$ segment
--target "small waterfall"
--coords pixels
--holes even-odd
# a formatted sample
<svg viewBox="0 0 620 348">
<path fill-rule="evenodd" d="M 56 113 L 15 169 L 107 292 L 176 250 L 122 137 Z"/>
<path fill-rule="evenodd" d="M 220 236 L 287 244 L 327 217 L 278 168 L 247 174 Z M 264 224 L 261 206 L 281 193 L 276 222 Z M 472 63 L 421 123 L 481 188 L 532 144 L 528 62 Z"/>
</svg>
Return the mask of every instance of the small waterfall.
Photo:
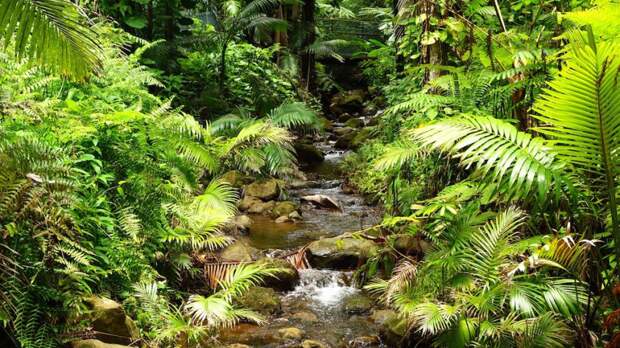
<svg viewBox="0 0 620 348">
<path fill-rule="evenodd" d="M 300 299 L 304 299 L 311 302 L 314 308 L 318 310 L 326 310 L 333 309 L 340 306 L 345 298 L 358 292 L 359 290 L 348 285 L 348 279 L 350 276 L 350 272 L 344 272 L 329 270 L 308 269 L 300 271 L 300 281 L 296 288 L 285 296 Z"/>
</svg>

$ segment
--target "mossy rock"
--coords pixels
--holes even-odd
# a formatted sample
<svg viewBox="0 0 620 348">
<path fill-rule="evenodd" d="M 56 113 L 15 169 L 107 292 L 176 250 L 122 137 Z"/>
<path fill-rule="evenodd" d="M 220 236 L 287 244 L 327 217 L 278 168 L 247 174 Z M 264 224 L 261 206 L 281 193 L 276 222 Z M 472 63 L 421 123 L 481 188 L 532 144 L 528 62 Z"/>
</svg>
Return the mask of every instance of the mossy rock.
<svg viewBox="0 0 620 348">
<path fill-rule="evenodd" d="M 357 132 L 353 131 L 350 132 L 342 135 L 336 140 L 336 141 L 334 145 L 335 148 L 344 150 L 353 148 L 352 145 L 355 138 L 356 138 Z"/>
<path fill-rule="evenodd" d="M 346 298 L 344 302 L 344 307 L 345 311 L 349 314 L 361 314 L 369 312 L 375 303 L 369 297 L 362 293 L 358 293 L 360 294 L 355 294 Z"/>
<path fill-rule="evenodd" d="M 247 209 L 248 214 L 249 213 L 256 214 L 266 214 L 271 212 L 276 205 L 276 201 L 269 201 L 265 202 L 259 201 L 260 202 L 256 202 Z"/>
<path fill-rule="evenodd" d="M 96 339 L 85 339 L 87 340 L 83 340 L 75 341 L 71 342 L 71 348 L 130 348 L 130 346 L 116 344 L 110 343 L 106 343 Z"/>
<path fill-rule="evenodd" d="M 374 127 L 368 127 L 360 129 L 358 132 L 356 132 L 349 144 L 349 148 L 352 149 L 356 149 L 360 147 L 369 140 L 372 136 L 375 129 Z"/>
<path fill-rule="evenodd" d="M 349 269 L 357 267 L 358 265 L 377 253 L 379 247 L 373 242 L 366 239 L 354 238 L 349 235 L 344 235 L 331 238 L 324 238 L 313 242 L 308 245 L 308 259 L 312 266 L 321 268 L 342 269 Z"/>
<path fill-rule="evenodd" d="M 261 255 L 259 250 L 253 247 L 242 241 L 235 241 L 234 243 L 228 246 L 220 252 L 220 260 L 227 262 L 235 261 L 244 262 L 248 262 L 259 259 Z"/>
<path fill-rule="evenodd" d="M 360 118 L 351 118 L 345 122 L 345 126 L 353 128 L 362 128 L 364 125 L 364 121 Z"/>
<path fill-rule="evenodd" d="M 234 187 L 239 188 L 243 187 L 242 186 L 251 182 L 251 178 L 248 176 L 236 170 L 231 170 L 221 175 L 221 180 L 229 184 Z"/>
<path fill-rule="evenodd" d="M 288 291 L 293 290 L 299 281 L 300 278 L 299 273 L 292 264 L 285 260 L 266 257 L 257 261 L 256 264 L 263 265 L 269 268 L 274 268 L 283 269 L 284 271 L 277 274 L 276 277 L 265 277 L 262 286 L 282 291 Z"/>
<path fill-rule="evenodd" d="M 91 297 L 86 302 L 89 308 L 89 311 L 85 318 L 93 329 L 101 334 L 97 334 L 95 338 L 99 339 L 106 343 L 123 344 L 128 344 L 140 338 L 139 330 L 131 318 L 126 315 L 122 307 L 119 303 L 109 299 L 98 297 Z"/>
<path fill-rule="evenodd" d="M 273 218 L 274 217 L 287 216 L 291 213 L 295 211 L 297 211 L 297 204 L 291 201 L 282 201 L 280 202 L 276 202 L 272 210 L 271 210 Z"/>
<path fill-rule="evenodd" d="M 315 340 L 306 340 L 302 342 L 301 347 L 302 348 L 329 348 L 329 346 L 319 341 Z"/>
<path fill-rule="evenodd" d="M 363 109 L 363 105 L 366 95 L 366 91 L 359 89 L 354 90 L 344 91 L 338 93 L 332 97 L 331 102 L 329 107 L 331 112 L 339 115 L 346 112 L 349 113 L 354 113 L 359 112 Z"/>
<path fill-rule="evenodd" d="M 243 307 L 255 311 L 264 315 L 271 315 L 281 311 L 281 302 L 279 296 L 273 289 L 264 287 L 252 287 L 240 297 L 236 301 Z"/>
<path fill-rule="evenodd" d="M 259 180 L 245 186 L 245 195 L 258 198 L 265 201 L 277 198 L 280 192 L 280 185 L 276 179 L 262 179 L 264 180 Z"/>
<path fill-rule="evenodd" d="M 299 162 L 308 163 L 319 163 L 323 161 L 325 157 L 325 155 L 322 151 L 312 144 L 308 143 L 295 143 L 294 148 L 296 153 L 296 157 Z"/>
<path fill-rule="evenodd" d="M 290 328 L 283 328 L 278 330 L 278 333 L 281 338 L 285 340 L 301 340 L 305 334 L 306 333 L 302 330 L 298 328 L 292 327 L 288 327 Z"/>
</svg>

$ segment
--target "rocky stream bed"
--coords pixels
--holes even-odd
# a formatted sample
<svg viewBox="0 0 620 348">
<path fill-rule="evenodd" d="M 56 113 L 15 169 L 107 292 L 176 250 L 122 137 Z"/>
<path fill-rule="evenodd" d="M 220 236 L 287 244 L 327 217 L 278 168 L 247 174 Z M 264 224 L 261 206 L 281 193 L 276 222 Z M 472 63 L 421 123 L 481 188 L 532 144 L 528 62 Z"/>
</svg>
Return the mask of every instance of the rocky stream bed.
<svg viewBox="0 0 620 348">
<path fill-rule="evenodd" d="M 369 240 L 351 237 L 348 233 L 372 226 L 380 220 L 380 210 L 364 203 L 364 199 L 344 185 L 344 175 L 337 169 L 346 151 L 336 149 L 336 140 L 328 140 L 347 128 L 344 124 L 335 124 L 331 132 L 315 142 L 313 146 L 324 154 L 324 160 L 302 166 L 304 179 L 288 182 L 285 198 L 281 192 L 271 192 L 270 183 L 244 185 L 245 197 L 239 208 L 247 214 L 237 218 L 237 225 L 241 230 L 236 243 L 220 254 L 225 261 L 249 261 L 263 258 L 264 262 L 271 262 L 280 255 L 289 254 L 305 246 L 310 268 L 299 270 L 295 277 L 280 280 L 278 284 L 253 289 L 240 302 L 264 315 L 268 318 L 264 325 L 241 324 L 221 332 L 219 340 L 223 346 L 232 348 L 255 347 L 275 348 L 280 347 L 320 348 L 327 347 L 393 347 L 394 337 L 389 327 L 395 320 L 395 313 L 381 308 L 360 289 L 354 286 L 351 279 L 354 271 L 377 247 Z M 309 197 L 328 197 L 330 201 L 318 205 L 305 199 Z M 332 207 L 335 202 L 340 208 Z"/>
</svg>

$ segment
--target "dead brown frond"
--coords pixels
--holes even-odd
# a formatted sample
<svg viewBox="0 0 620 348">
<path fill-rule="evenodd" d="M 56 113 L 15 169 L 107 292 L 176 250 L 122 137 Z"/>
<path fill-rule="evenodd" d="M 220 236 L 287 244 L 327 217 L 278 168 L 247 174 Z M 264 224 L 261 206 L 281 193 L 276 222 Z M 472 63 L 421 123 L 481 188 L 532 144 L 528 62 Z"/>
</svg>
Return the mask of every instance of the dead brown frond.
<svg viewBox="0 0 620 348">
<path fill-rule="evenodd" d="M 285 260 L 292 264 L 297 270 L 308 269 L 312 268 L 306 256 L 307 246 L 307 245 L 294 252 L 294 253 L 285 256 Z"/>
<path fill-rule="evenodd" d="M 216 289 L 219 283 L 224 280 L 228 278 L 230 274 L 234 269 L 236 267 L 241 264 L 245 264 L 247 262 L 236 262 L 210 262 L 204 264 L 203 273 L 205 278 L 208 282 L 211 289 Z"/>
</svg>

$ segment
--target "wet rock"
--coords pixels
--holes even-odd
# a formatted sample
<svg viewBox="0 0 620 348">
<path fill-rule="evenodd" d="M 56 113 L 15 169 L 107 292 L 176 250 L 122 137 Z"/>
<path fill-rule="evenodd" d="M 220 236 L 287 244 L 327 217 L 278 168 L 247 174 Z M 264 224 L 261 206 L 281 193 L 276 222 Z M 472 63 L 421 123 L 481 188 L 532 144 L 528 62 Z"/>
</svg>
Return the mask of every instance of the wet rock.
<svg viewBox="0 0 620 348">
<path fill-rule="evenodd" d="M 231 328 L 226 328 L 219 331 L 219 340 L 222 342 L 233 342 L 236 344 L 246 344 L 252 346 L 258 345 L 258 346 L 275 344 L 281 340 L 273 330 L 264 330 L 257 325 L 245 323 L 241 323 Z"/>
<path fill-rule="evenodd" d="M 406 334 L 407 328 L 406 323 L 402 320 L 394 310 L 384 309 L 382 310 L 374 310 L 371 315 L 370 318 L 373 322 L 381 327 L 381 334 L 390 346 L 399 346 L 400 339 Z"/>
<path fill-rule="evenodd" d="M 252 287 L 240 297 L 236 300 L 242 307 L 250 309 L 264 315 L 271 315 L 281 311 L 281 302 L 279 296 L 273 289 L 264 287 Z"/>
<path fill-rule="evenodd" d="M 280 337 L 286 340 L 301 340 L 303 337 L 305 333 L 304 331 L 298 328 L 292 327 L 288 328 L 283 328 L 278 330 L 278 333 Z"/>
<path fill-rule="evenodd" d="M 331 102 L 329 107 L 331 112 L 335 114 L 341 114 L 345 112 L 352 113 L 361 111 L 363 108 L 363 103 L 366 96 L 366 91 L 359 89 L 355 89 L 357 90 L 343 91 L 338 93 L 332 97 Z"/>
<path fill-rule="evenodd" d="M 398 315 L 394 310 L 384 309 L 376 309 L 378 310 L 373 310 L 370 316 L 370 319 L 375 323 L 379 325 L 382 325 L 394 318 Z"/>
<path fill-rule="evenodd" d="M 377 126 L 379 124 L 380 118 L 381 117 L 370 117 L 366 123 L 367 126 Z"/>
<path fill-rule="evenodd" d="M 259 259 L 261 255 L 259 250 L 250 246 L 246 242 L 240 241 L 235 241 L 234 243 L 226 247 L 220 254 L 220 260 L 227 262 L 235 261 L 244 262 L 248 262 Z"/>
<path fill-rule="evenodd" d="M 380 337 L 376 336 L 360 336 L 348 342 L 347 348 L 364 348 L 379 347 L 381 343 Z"/>
<path fill-rule="evenodd" d="M 361 314 L 369 312 L 374 304 L 372 300 L 367 296 L 362 293 L 350 296 L 345 300 L 344 304 L 344 308 L 347 313 L 352 314 Z"/>
<path fill-rule="evenodd" d="M 264 201 L 270 200 L 275 198 L 279 196 L 280 190 L 279 182 L 275 179 L 263 179 L 252 183 L 245 186 L 245 195 L 258 198 Z"/>
<path fill-rule="evenodd" d="M 294 202 L 290 201 L 283 201 L 275 203 L 275 204 L 272 210 L 272 216 L 277 217 L 283 216 L 287 216 L 291 213 L 297 210 L 297 206 Z"/>
<path fill-rule="evenodd" d="M 107 343 L 124 344 L 128 344 L 139 339 L 140 336 L 139 331 L 132 319 L 126 315 L 121 305 L 113 300 L 97 297 L 92 297 L 85 301 L 90 310 L 86 316 L 86 320 L 90 321 L 90 326 L 102 335 L 96 334 L 95 338 Z"/>
<path fill-rule="evenodd" d="M 259 198 L 249 196 L 245 196 L 238 204 L 238 206 L 239 210 L 243 211 L 247 211 L 248 210 L 255 205 L 263 203 L 262 200 L 258 199 Z"/>
<path fill-rule="evenodd" d="M 340 203 L 333 198 L 329 197 L 329 196 L 317 194 L 318 195 L 310 195 L 301 197 L 301 200 L 304 201 L 309 202 L 317 206 L 327 208 L 342 210 Z"/>
<path fill-rule="evenodd" d="M 345 122 L 345 126 L 353 128 L 362 128 L 364 125 L 364 121 L 360 118 L 352 118 Z"/>
<path fill-rule="evenodd" d="M 259 214 L 271 212 L 276 205 L 276 201 L 269 201 L 265 202 L 259 201 L 261 202 L 255 202 L 254 205 L 250 206 L 247 210 L 248 213 L 257 214 Z"/>
<path fill-rule="evenodd" d="M 329 346 L 319 341 L 313 340 L 306 340 L 302 342 L 301 347 L 302 348 L 329 348 Z"/>
<path fill-rule="evenodd" d="M 338 118 L 338 122 L 344 123 L 353 117 L 348 113 L 344 112 L 346 113 L 342 113 Z"/>
<path fill-rule="evenodd" d="M 303 219 L 299 212 L 297 211 L 293 211 L 288 215 L 289 219 L 290 219 L 294 221 L 301 221 Z"/>
<path fill-rule="evenodd" d="M 339 137 L 355 132 L 355 129 L 354 129 L 350 127 L 341 127 L 343 128 L 338 128 L 334 129 L 333 133 Z"/>
<path fill-rule="evenodd" d="M 311 265 L 315 267 L 337 269 L 349 269 L 357 266 L 376 253 L 378 249 L 377 245 L 372 241 L 364 239 L 354 238 L 349 235 L 344 235 L 331 238 L 324 238 L 310 243 L 308 247 L 308 258 Z"/>
<path fill-rule="evenodd" d="M 357 132 L 355 134 L 349 144 L 349 149 L 356 149 L 360 147 L 370 139 L 372 135 L 374 129 L 370 127 L 365 127 L 367 128 L 363 128 Z"/>
<path fill-rule="evenodd" d="M 294 289 L 299 281 L 299 273 L 292 264 L 287 261 L 282 259 L 269 258 L 265 257 L 257 261 L 257 264 L 263 264 L 269 268 L 277 268 L 285 270 L 277 274 L 276 277 L 265 277 L 262 285 L 265 287 L 272 288 L 281 291 L 288 291 Z"/>
<path fill-rule="evenodd" d="M 406 234 L 395 235 L 394 248 L 400 252 L 409 254 L 413 253 L 423 255 L 430 250 L 431 246 L 428 242 L 420 238 Z"/>
<path fill-rule="evenodd" d="M 305 322 L 314 322 L 318 321 L 318 318 L 314 313 L 306 311 L 301 311 L 303 312 L 298 312 L 293 314 L 290 318 L 295 319 Z"/>
<path fill-rule="evenodd" d="M 334 145 L 335 148 L 340 149 L 353 149 L 352 145 L 357 133 L 353 131 L 353 132 L 348 133 L 344 134 L 337 139 Z"/>
<path fill-rule="evenodd" d="M 281 216 L 275 219 L 275 223 L 289 223 L 294 222 L 287 216 Z"/>
<path fill-rule="evenodd" d="M 110 343 L 106 343 L 96 339 L 86 339 L 88 340 L 83 340 L 75 341 L 71 342 L 71 348 L 130 348 L 129 346 Z"/>
<path fill-rule="evenodd" d="M 319 163 L 323 161 L 325 157 L 325 154 L 315 146 L 313 144 L 303 143 L 295 143 L 294 147 L 296 154 L 296 156 L 299 162 L 308 163 Z"/>
<path fill-rule="evenodd" d="M 246 215 L 239 215 L 232 218 L 230 222 L 225 226 L 224 230 L 229 233 L 234 235 L 239 234 L 244 234 L 248 232 L 250 227 L 252 223 L 252 219 Z"/>
<path fill-rule="evenodd" d="M 241 188 L 242 186 L 251 182 L 251 178 L 248 176 L 236 170 L 232 170 L 225 173 L 221 176 L 222 181 L 226 182 L 232 186 L 237 188 Z"/>
</svg>

